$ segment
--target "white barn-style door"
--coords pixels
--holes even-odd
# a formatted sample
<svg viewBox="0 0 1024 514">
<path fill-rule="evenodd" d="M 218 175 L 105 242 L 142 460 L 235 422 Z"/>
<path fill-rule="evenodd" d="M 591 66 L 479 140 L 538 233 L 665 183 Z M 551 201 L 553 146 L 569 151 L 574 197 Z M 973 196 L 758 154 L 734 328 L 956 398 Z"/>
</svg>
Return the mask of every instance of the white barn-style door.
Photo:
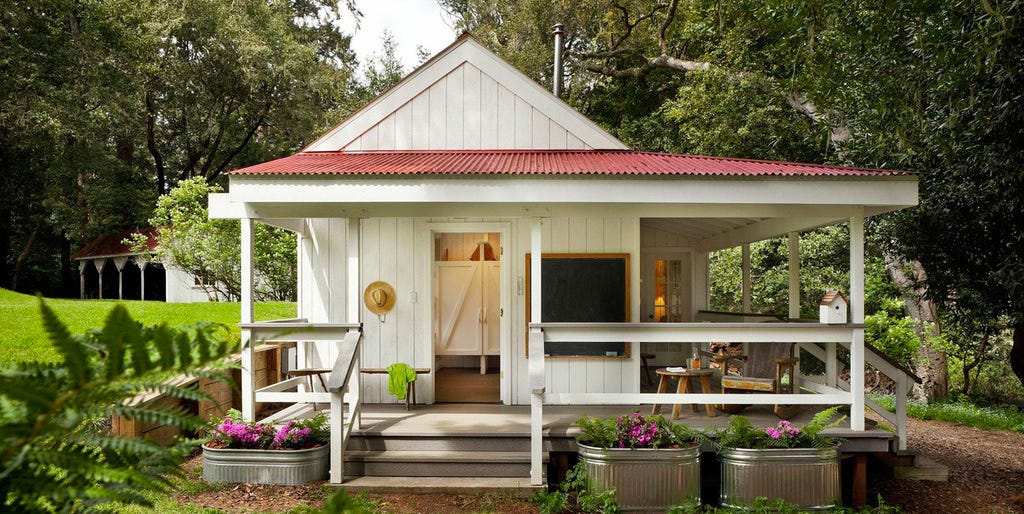
<svg viewBox="0 0 1024 514">
<path fill-rule="evenodd" d="M 482 289 L 483 280 L 480 262 L 435 262 L 437 315 L 435 317 L 435 350 L 437 355 L 482 355 L 483 300 Z"/>
</svg>

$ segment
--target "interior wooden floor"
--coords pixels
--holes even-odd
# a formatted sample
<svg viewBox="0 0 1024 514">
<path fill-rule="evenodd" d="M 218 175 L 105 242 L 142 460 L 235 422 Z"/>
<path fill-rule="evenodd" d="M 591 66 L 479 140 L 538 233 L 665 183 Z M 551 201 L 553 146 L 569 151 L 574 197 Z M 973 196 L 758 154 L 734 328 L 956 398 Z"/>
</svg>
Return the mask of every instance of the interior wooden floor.
<svg viewBox="0 0 1024 514">
<path fill-rule="evenodd" d="M 479 368 L 440 368 L 435 375 L 435 402 L 440 403 L 500 403 L 500 376 L 498 370 L 491 370 L 486 374 L 479 374 Z"/>
</svg>

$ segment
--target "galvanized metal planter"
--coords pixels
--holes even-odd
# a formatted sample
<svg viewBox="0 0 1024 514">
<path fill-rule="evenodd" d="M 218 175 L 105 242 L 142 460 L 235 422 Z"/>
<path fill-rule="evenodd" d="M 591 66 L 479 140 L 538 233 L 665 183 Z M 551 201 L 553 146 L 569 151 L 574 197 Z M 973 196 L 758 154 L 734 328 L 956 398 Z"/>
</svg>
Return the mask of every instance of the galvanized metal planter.
<svg viewBox="0 0 1024 514">
<path fill-rule="evenodd" d="M 699 445 L 678 449 L 609 449 L 593 447 L 578 443 L 578 453 L 595 487 L 600 491 L 614 488 L 618 506 L 625 511 L 663 512 L 674 506 L 690 501 L 700 502 L 700 458 L 701 450 Z"/>
<path fill-rule="evenodd" d="M 325 445 L 311 449 L 295 450 L 223 449 L 210 448 L 203 445 L 203 480 L 215 482 L 254 483 L 293 485 L 327 479 L 329 470 L 329 446 Z"/>
<path fill-rule="evenodd" d="M 741 507 L 753 504 L 758 497 L 765 497 L 771 500 L 779 498 L 802 509 L 813 510 L 833 508 L 841 504 L 839 452 L 837 447 L 823 449 L 804 448 L 788 449 L 727 449 L 720 451 L 718 457 L 721 463 L 721 505 L 731 507 Z"/>
</svg>

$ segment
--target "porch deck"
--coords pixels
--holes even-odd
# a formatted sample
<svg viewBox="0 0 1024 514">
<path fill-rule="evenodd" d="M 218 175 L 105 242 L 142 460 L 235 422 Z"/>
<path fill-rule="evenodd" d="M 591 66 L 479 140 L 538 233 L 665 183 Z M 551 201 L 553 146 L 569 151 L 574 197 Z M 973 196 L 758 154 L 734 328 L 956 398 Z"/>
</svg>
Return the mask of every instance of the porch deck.
<svg viewBox="0 0 1024 514">
<path fill-rule="evenodd" d="M 384 437 L 530 437 L 530 407 L 492 404 L 441 404 L 417 405 L 408 411 L 400 404 L 362 404 L 362 425 L 353 431 L 353 436 L 368 435 Z M 545 406 L 543 414 L 544 436 L 551 451 L 575 449 L 566 443 L 579 434 L 574 422 L 584 414 L 594 417 L 605 417 L 639 410 L 643 414 L 650 413 L 651 405 L 599 405 Z M 895 436 L 892 432 L 871 425 L 863 431 L 850 430 L 848 418 L 838 427 L 827 432 L 842 438 L 842 450 L 849 452 L 889 452 Z M 720 413 L 714 418 L 707 417 L 702 407 L 696 413 L 684 405 L 679 421 L 699 430 L 710 427 L 724 428 L 728 425 L 729 415 Z M 752 405 L 742 412 L 755 426 L 775 425 L 780 419 L 773 414 L 771 405 Z M 299 404 L 267 419 L 275 422 L 304 418 L 314 414 L 310 404 Z M 822 406 L 807 406 L 790 421 L 802 427 Z M 323 404 L 319 410 L 327 410 Z"/>
</svg>

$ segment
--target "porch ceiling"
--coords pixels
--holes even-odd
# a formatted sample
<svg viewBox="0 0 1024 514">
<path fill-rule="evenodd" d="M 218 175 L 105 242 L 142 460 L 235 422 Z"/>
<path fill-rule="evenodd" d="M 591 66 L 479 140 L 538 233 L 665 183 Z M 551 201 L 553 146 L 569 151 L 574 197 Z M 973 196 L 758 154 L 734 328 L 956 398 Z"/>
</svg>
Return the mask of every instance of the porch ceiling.
<svg viewBox="0 0 1024 514">
<path fill-rule="evenodd" d="M 764 221 L 767 218 L 643 218 L 640 225 L 695 241 L 701 241 L 711 237 L 723 234 Z"/>
</svg>

